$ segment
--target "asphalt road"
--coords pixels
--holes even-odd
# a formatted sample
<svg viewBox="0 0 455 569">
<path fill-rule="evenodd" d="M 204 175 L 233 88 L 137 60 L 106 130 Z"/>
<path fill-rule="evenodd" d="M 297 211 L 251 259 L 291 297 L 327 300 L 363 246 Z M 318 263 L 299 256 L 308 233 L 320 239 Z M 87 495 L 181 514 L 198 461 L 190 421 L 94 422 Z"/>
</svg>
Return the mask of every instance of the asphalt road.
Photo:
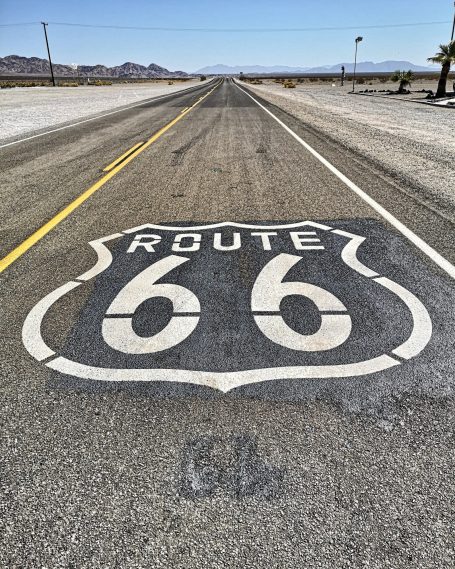
<svg viewBox="0 0 455 569">
<path fill-rule="evenodd" d="M 453 225 L 428 204 L 419 202 L 386 172 L 255 96 L 266 110 L 231 81 L 214 81 L 139 107 L 1 149 L 0 199 L 2 256 L 18 253 L 2 274 L 1 436 L 0 566 L 11 568 L 266 568 L 300 567 L 449 568 L 455 564 L 454 435 L 454 285 L 435 251 L 454 264 Z M 114 169 L 108 180 L 102 170 L 138 142 L 147 143 Z M 95 191 L 60 221 L 54 217 L 95 184 Z M 31 246 L 21 244 L 50 220 L 52 228 Z M 279 123 L 267 109 L 328 162 L 324 162 Z M 424 246 L 404 235 L 396 221 L 423 240 Z M 374 203 L 352 190 L 354 185 L 364 191 Z M 350 178 L 344 182 L 333 168 Z"/>
</svg>

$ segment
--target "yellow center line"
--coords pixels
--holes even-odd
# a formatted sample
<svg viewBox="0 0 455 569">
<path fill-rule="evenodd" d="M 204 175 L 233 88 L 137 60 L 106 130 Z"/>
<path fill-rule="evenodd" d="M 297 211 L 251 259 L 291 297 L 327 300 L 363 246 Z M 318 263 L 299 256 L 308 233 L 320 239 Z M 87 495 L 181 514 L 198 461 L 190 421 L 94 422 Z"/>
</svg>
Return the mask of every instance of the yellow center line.
<svg viewBox="0 0 455 569">
<path fill-rule="evenodd" d="M 91 196 L 130 162 L 158 139 L 202 101 L 210 95 L 222 82 L 218 82 L 215 86 L 196 102 L 181 113 L 158 131 L 142 145 L 132 152 L 121 162 L 115 166 L 99 180 L 57 214 L 40 228 L 31 235 L 2 259 L 0 261 L 0 273 L 19 258 L 38 242 Z M 121 157 L 115 162 L 119 162 L 122 157 Z"/>
<path fill-rule="evenodd" d="M 103 169 L 103 172 L 107 172 L 111 170 L 120 162 L 140 146 L 145 143 L 141 142 L 140 142 L 136 144 L 126 152 L 111 163 Z"/>
</svg>

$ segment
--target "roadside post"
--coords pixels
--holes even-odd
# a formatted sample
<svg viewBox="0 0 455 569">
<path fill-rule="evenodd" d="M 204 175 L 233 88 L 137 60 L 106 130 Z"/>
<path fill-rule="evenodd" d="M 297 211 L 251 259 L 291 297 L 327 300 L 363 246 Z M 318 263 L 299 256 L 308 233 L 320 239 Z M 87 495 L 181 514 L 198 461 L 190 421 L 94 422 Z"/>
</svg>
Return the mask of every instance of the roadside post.
<svg viewBox="0 0 455 569">
<path fill-rule="evenodd" d="M 345 72 L 345 66 L 342 66 L 341 69 L 341 86 L 344 86 Z"/>
<path fill-rule="evenodd" d="M 363 37 L 359 36 L 355 39 L 355 57 L 354 66 L 353 83 L 353 87 L 352 92 L 355 92 L 356 72 L 357 55 L 358 45 L 363 39 Z"/>
<path fill-rule="evenodd" d="M 454 3 L 454 12 L 453 23 L 451 37 L 451 41 L 455 40 L 454 39 L 455 25 L 455 0 Z"/>
<path fill-rule="evenodd" d="M 48 23 L 44 22 L 40 22 L 43 26 L 48 55 L 49 63 L 53 86 L 55 87 L 55 80 L 53 70 L 49 45 L 48 40 L 46 27 L 48 26 Z"/>
<path fill-rule="evenodd" d="M 76 83 L 77 82 L 79 84 L 78 68 L 78 64 L 74 63 L 71 63 L 70 66 L 72 68 L 73 72 L 73 77 Z"/>
</svg>

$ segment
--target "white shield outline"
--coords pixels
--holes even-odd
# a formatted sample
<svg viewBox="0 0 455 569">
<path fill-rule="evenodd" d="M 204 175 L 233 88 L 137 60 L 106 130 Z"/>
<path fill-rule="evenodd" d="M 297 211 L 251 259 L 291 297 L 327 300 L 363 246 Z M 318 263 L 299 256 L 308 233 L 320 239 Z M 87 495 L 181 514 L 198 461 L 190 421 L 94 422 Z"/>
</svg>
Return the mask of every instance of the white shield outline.
<svg viewBox="0 0 455 569">
<path fill-rule="evenodd" d="M 197 226 L 166 226 L 151 224 L 146 224 L 89 242 L 97 254 L 98 260 L 91 269 L 47 295 L 32 308 L 25 320 L 22 332 L 23 343 L 30 355 L 50 368 L 63 374 L 90 380 L 108 382 L 166 382 L 189 383 L 214 388 L 225 393 L 243 385 L 283 379 L 313 379 L 353 377 L 367 375 L 394 367 L 416 356 L 425 348 L 432 336 L 432 323 L 426 308 L 415 295 L 400 285 L 365 266 L 357 257 L 357 249 L 367 238 L 311 221 L 280 225 L 255 225 L 232 222 L 226 222 Z M 384 354 L 369 360 L 346 364 L 314 366 L 293 366 L 244 370 L 229 372 L 213 372 L 181 369 L 105 368 L 85 365 L 57 355 L 45 342 L 41 334 L 41 323 L 47 312 L 58 300 L 71 291 L 106 270 L 112 263 L 112 254 L 105 244 L 120 237 L 146 229 L 154 229 L 162 231 L 184 232 L 226 227 L 260 230 L 301 228 L 307 226 L 349 238 L 341 253 L 341 257 L 345 264 L 363 276 L 369 278 L 398 296 L 410 312 L 413 322 L 413 328 L 409 337 L 405 342 L 391 351 L 392 355 Z"/>
</svg>

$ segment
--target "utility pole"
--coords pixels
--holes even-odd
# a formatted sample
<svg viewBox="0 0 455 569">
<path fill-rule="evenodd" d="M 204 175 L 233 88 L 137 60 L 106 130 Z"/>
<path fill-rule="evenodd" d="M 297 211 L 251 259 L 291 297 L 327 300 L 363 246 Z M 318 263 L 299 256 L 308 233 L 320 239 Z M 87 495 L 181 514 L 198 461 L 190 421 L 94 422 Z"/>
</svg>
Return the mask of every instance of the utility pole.
<svg viewBox="0 0 455 569">
<path fill-rule="evenodd" d="M 359 36 L 355 39 L 355 56 L 354 69 L 353 84 L 353 88 L 352 92 L 354 93 L 355 92 L 356 72 L 357 57 L 358 43 L 360 43 L 363 39 L 363 37 Z"/>
<path fill-rule="evenodd" d="M 54 87 L 56 86 L 55 81 L 51 57 L 48 40 L 46 26 L 47 28 L 48 23 L 42 22 L 41 22 L 43 26 L 48 55 L 49 62 L 52 80 L 53 85 Z"/>
<path fill-rule="evenodd" d="M 451 40 L 452 41 L 454 40 L 455 24 L 455 0 L 454 2 L 454 16 L 452 29 Z"/>
<path fill-rule="evenodd" d="M 344 86 L 345 72 L 345 66 L 341 66 L 341 86 Z"/>
</svg>

